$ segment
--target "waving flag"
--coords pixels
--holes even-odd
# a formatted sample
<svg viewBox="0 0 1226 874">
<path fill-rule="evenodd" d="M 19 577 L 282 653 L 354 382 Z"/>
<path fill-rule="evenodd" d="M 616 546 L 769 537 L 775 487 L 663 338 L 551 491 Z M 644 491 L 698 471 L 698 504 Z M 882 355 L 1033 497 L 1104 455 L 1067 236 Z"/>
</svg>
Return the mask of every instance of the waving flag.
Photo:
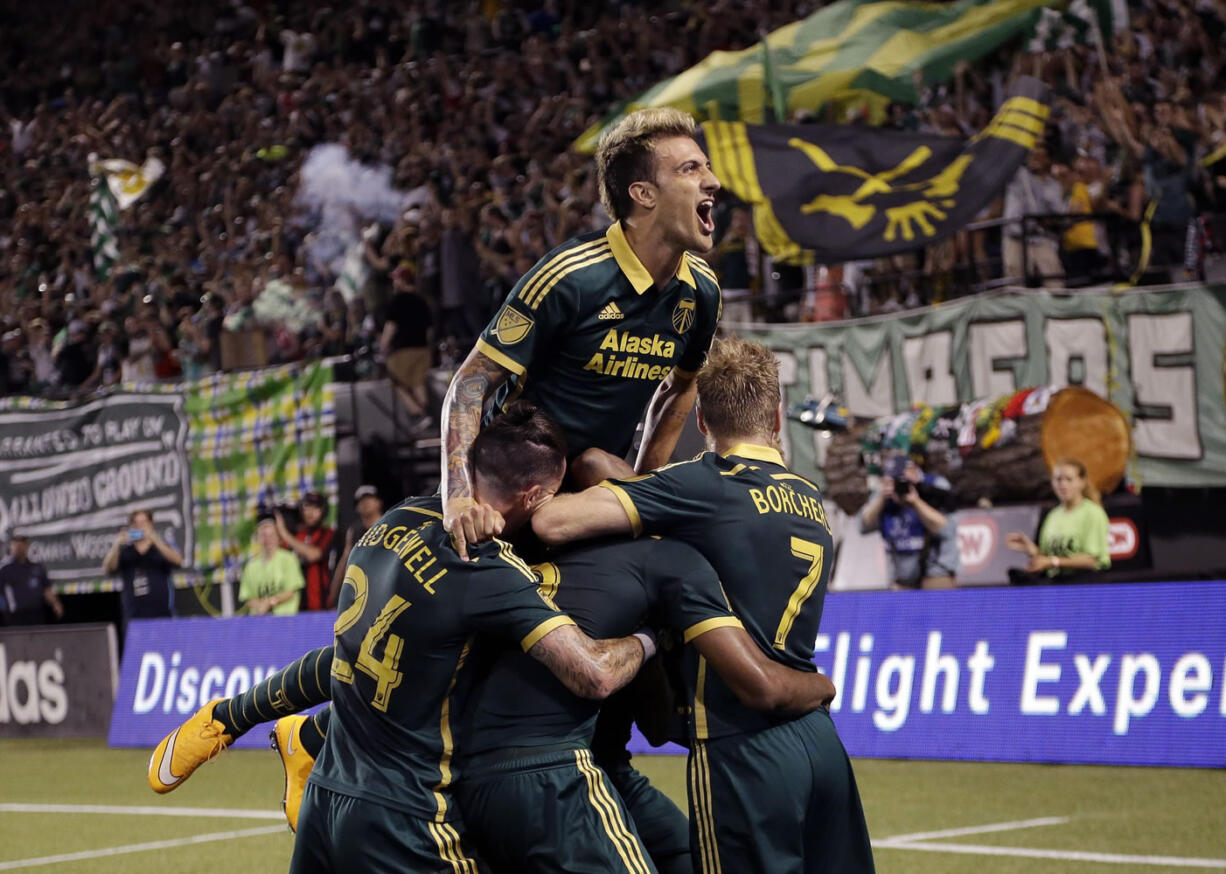
<svg viewBox="0 0 1226 874">
<path fill-rule="evenodd" d="M 913 73 L 921 70 L 925 85 L 948 80 L 959 61 L 973 61 L 1032 28 L 1037 8 L 1049 5 L 1041 0 L 956 0 L 947 4 L 904 0 L 840 0 L 771 33 L 761 43 L 737 52 L 714 52 L 697 65 L 657 85 L 622 106 L 584 133 L 574 146 L 580 151 L 593 152 L 600 134 L 626 114 L 643 107 L 673 106 L 689 113 L 699 120 L 765 122 L 769 73 L 770 91 L 783 97 L 787 110 L 815 109 L 830 101 L 916 101 Z"/>
<path fill-rule="evenodd" d="M 89 157 L 89 170 L 91 181 L 88 212 L 95 273 L 99 279 L 106 279 L 120 256 L 116 235 L 118 212 L 127 208 L 144 194 L 165 173 L 164 163 L 152 156 L 141 166 L 119 159 L 99 159 L 92 153 Z"/>
<path fill-rule="evenodd" d="M 1041 139 L 1049 112 L 1045 87 L 1036 79 L 1024 77 L 987 127 L 970 140 L 857 126 L 827 125 L 747 125 L 741 122 L 705 122 L 701 131 L 716 175 L 727 189 L 752 206 L 756 232 L 763 246 L 776 258 L 794 262 L 814 258 L 823 264 L 881 256 L 936 242 L 963 227 L 1004 188 L 1035 143 Z"/>
<path fill-rule="evenodd" d="M 91 174 L 99 176 L 104 180 L 119 209 L 124 210 L 141 197 L 165 172 L 165 165 L 157 157 L 149 157 L 142 166 L 120 159 L 91 160 L 90 165 Z"/>
</svg>

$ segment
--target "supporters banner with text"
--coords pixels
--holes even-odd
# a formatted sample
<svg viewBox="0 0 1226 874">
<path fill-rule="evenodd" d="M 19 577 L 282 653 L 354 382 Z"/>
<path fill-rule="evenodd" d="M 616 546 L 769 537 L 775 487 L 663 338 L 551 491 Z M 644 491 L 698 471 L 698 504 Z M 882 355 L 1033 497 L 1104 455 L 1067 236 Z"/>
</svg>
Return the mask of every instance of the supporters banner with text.
<svg viewBox="0 0 1226 874">
<path fill-rule="evenodd" d="M 194 566 L 206 581 L 237 580 L 254 541 L 258 506 L 296 502 L 310 490 L 327 494 L 334 509 L 337 489 L 335 434 L 335 405 L 331 364 L 317 363 L 301 367 L 296 365 L 236 374 L 217 374 L 187 386 L 186 409 L 189 419 L 189 450 L 197 535 Z"/>
<path fill-rule="evenodd" d="M 780 360 L 785 406 L 834 391 L 856 417 L 875 418 L 908 411 L 914 402 L 943 407 L 1012 393 L 1027 386 L 1079 384 L 1112 401 L 1130 419 L 1137 464 L 1129 471 L 1139 485 L 1183 487 L 1226 486 L 1226 397 L 1222 362 L 1226 353 L 1226 286 L 1191 285 L 1160 290 L 1094 291 L 1060 294 L 1039 290 L 979 295 L 913 311 L 850 322 L 794 325 L 724 324 L 723 329 L 770 346 Z M 782 436 L 794 470 L 822 481 L 820 471 L 828 441 L 805 425 L 789 421 Z"/>
<path fill-rule="evenodd" d="M 838 107 L 868 105 L 879 117 L 890 100 L 918 103 L 914 81 L 918 72 L 925 85 L 947 81 L 960 61 L 972 62 L 1032 27 L 1037 9 L 1050 4 L 1044 0 L 957 0 L 947 3 L 882 0 L 840 0 L 769 34 L 762 43 L 736 52 L 716 51 L 693 67 L 652 87 L 619 107 L 583 134 L 575 144 L 577 150 L 592 153 L 601 134 L 631 111 L 647 107 L 673 106 L 701 120 L 737 120 L 760 125 L 768 120 L 766 109 L 777 95 L 788 111 L 815 110 L 831 102 Z"/>
<path fill-rule="evenodd" d="M 190 471 L 186 452 L 188 425 L 182 393 L 152 390 L 124 391 L 81 404 L 72 405 L 17 397 L 0 402 L 0 543 L 16 532 L 30 537 L 30 558 L 46 565 L 49 578 L 57 584 L 87 583 L 100 577 L 103 558 L 133 510 L 149 510 L 160 536 L 190 556 L 195 546 Z"/>
<path fill-rule="evenodd" d="M 713 169 L 724 187 L 752 206 L 755 230 L 764 248 L 779 260 L 798 262 L 813 258 L 822 263 L 866 259 L 909 250 L 948 237 L 967 224 L 1002 191 L 1044 130 L 1049 111 L 1046 88 L 1037 79 L 1023 77 L 987 127 L 968 142 L 959 138 L 845 125 L 747 125 L 741 122 L 705 122 L 701 128 Z"/>
<path fill-rule="evenodd" d="M 115 589 L 115 580 L 102 579 L 102 559 L 133 510 L 149 509 L 160 536 L 181 550 L 187 562 L 185 577 L 211 582 L 237 579 L 252 546 L 257 509 L 261 504 L 295 503 L 308 491 L 324 492 L 336 506 L 335 400 L 330 363 L 315 363 L 216 375 L 189 384 L 129 385 L 81 404 L 22 398 L 0 398 L 0 544 L 16 531 L 31 537 L 30 558 L 46 565 L 50 579 L 63 591 L 79 592 Z"/>
</svg>

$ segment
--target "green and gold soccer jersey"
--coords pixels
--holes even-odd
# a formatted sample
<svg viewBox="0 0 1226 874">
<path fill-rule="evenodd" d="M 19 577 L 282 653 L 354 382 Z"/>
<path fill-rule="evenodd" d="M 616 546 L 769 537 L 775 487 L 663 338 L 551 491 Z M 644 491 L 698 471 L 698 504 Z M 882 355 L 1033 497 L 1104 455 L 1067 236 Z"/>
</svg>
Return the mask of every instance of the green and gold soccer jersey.
<svg viewBox="0 0 1226 874">
<path fill-rule="evenodd" d="M 474 673 L 470 656 L 476 633 L 487 632 L 513 642 L 526 651 L 551 630 L 573 622 L 539 594 L 536 577 L 506 543 L 494 540 L 469 549 L 470 563 L 460 560 L 442 526 L 441 501 L 436 498 L 411 498 L 389 511 L 355 544 L 349 560 L 340 597 L 332 671 L 333 715 L 326 742 L 309 780 L 332 791 L 364 799 L 443 822 L 451 818 L 450 790 L 456 714 L 463 711 Z"/>
<path fill-rule="evenodd" d="M 674 537 L 693 546 L 715 569 L 736 615 L 761 649 L 773 659 L 798 670 L 813 671 L 814 648 L 830 571 L 832 540 L 818 487 L 787 469 L 775 448 L 741 443 L 724 456 L 708 451 L 693 461 L 672 464 L 646 475 L 601 484 L 615 493 L 630 518 L 634 532 Z M 778 718 L 745 708 L 692 648 L 686 654 L 686 680 L 691 699 L 691 731 L 701 739 L 759 730 L 780 723 Z"/>
<path fill-rule="evenodd" d="M 674 367 L 697 372 L 710 346 L 720 314 L 720 291 L 713 271 L 705 261 L 690 253 L 684 254 L 676 276 L 663 288 L 658 288 L 629 245 L 619 222 L 607 229 L 575 238 L 547 255 L 520 279 L 477 343 L 477 349 L 514 375 L 495 398 L 497 410 L 519 396 L 538 405 L 562 428 L 572 457 L 593 446 L 624 458 L 631 447 L 635 428 L 655 389 Z"/>
<path fill-rule="evenodd" d="M 640 541 L 616 539 L 577 546 L 556 556 L 552 562 L 536 565 L 542 594 L 557 604 L 589 636 L 596 639 L 628 636 L 650 619 L 653 624 L 667 624 L 686 636 L 723 625 L 741 625 L 727 604 L 711 566 L 692 547 L 680 542 L 648 538 Z M 572 744 L 575 748 L 589 746 L 600 702 L 575 697 L 545 666 L 521 652 L 508 652 L 500 656 L 469 701 L 462 746 L 466 756 L 497 750 Z"/>
</svg>

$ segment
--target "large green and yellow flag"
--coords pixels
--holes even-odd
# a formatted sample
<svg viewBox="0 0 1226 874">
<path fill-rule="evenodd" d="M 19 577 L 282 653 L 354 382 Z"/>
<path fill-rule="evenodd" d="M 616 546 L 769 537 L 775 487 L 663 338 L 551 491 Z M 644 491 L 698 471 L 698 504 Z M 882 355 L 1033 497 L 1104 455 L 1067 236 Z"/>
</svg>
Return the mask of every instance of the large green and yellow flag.
<svg viewBox="0 0 1226 874">
<path fill-rule="evenodd" d="M 196 539 L 193 565 L 207 582 L 237 580 L 254 541 L 257 508 L 262 504 L 295 503 L 311 490 L 335 497 L 337 489 L 337 467 L 335 441 L 335 405 L 331 364 L 319 362 L 305 365 L 289 365 L 244 373 L 218 373 L 186 386 L 186 410 L 189 417 L 188 442 Z"/>
<path fill-rule="evenodd" d="M 1041 141 L 1049 111 L 1046 86 L 1034 78 L 1022 77 L 988 126 L 968 142 L 959 138 L 843 125 L 747 125 L 742 122 L 704 122 L 700 130 L 714 170 L 724 187 L 752 206 L 756 232 L 763 246 L 776 258 L 792 262 L 813 260 L 830 263 L 883 256 L 941 240 L 966 225 L 1004 188 L 1036 142 Z"/>
<path fill-rule="evenodd" d="M 765 122 L 768 92 L 782 97 L 787 111 L 816 109 L 828 103 L 866 102 L 879 106 L 890 100 L 916 102 L 913 74 L 920 70 L 925 84 L 948 80 L 958 61 L 974 61 L 1015 36 L 1031 30 L 1039 7 L 1064 4 L 1047 0 L 957 0 L 947 3 L 888 0 L 839 0 L 807 17 L 770 33 L 764 42 L 737 52 L 714 52 L 695 66 L 647 90 L 593 125 L 574 145 L 580 151 L 593 152 L 600 133 L 631 111 L 646 107 L 673 106 L 691 114 L 698 120 Z M 769 68 L 771 88 L 765 86 Z"/>
</svg>

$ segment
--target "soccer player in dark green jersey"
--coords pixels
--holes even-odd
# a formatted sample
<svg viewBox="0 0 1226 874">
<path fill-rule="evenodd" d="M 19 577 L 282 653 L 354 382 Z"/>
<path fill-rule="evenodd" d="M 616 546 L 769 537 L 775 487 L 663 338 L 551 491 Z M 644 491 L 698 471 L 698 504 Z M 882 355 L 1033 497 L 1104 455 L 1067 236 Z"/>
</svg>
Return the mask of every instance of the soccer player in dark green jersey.
<svg viewBox="0 0 1226 874">
<path fill-rule="evenodd" d="M 633 874 L 658 870 L 664 874 L 690 874 L 693 870 L 686 832 L 641 839 L 639 833 L 669 827 L 685 818 L 676 810 L 664 817 L 627 816 L 623 800 L 594 760 L 590 746 L 599 703 L 575 697 L 537 663 L 519 652 L 502 654 L 473 695 L 464 720 L 462 774 L 455 790 L 474 843 L 483 857 L 496 871 L 534 871 L 538 874 L 627 871 Z M 711 566 L 689 545 L 649 538 L 639 541 L 614 540 L 580 546 L 536 567 L 543 591 L 591 637 L 616 637 L 638 628 L 645 616 L 670 627 L 697 648 L 741 700 L 776 713 L 800 714 L 814 709 L 833 696 L 833 685 L 820 674 L 790 670 L 761 654 L 729 608 Z"/>
<path fill-rule="evenodd" d="M 715 567 L 733 608 L 760 649 L 776 661 L 800 670 L 813 670 L 812 659 L 829 573 L 832 541 L 817 486 L 787 469 L 775 446 L 782 419 L 777 363 L 768 349 L 733 339 L 717 343 L 698 378 L 698 423 L 713 450 L 694 460 L 550 500 L 533 517 L 533 528 L 546 542 L 559 543 L 585 537 L 622 533 L 667 535 L 693 545 Z M 702 872 L 822 872 L 856 874 L 873 870 L 871 846 L 850 763 L 825 708 L 793 720 L 748 709 L 698 653 L 688 652 L 686 671 L 693 745 L 688 766 L 692 851 Z"/>
<path fill-rule="evenodd" d="M 477 872 L 476 864 L 461 844 L 462 827 L 451 798 L 455 748 L 452 714 L 462 712 L 473 681 L 471 650 L 480 633 L 508 639 L 549 667 L 573 694 L 601 699 L 626 683 L 655 649 L 649 634 L 594 642 L 538 591 L 536 577 L 505 541 L 492 540 L 475 549 L 474 561 L 461 561 L 443 529 L 440 498 L 409 499 L 383 516 L 354 546 L 344 580 L 331 667 L 334 718 L 304 796 L 291 872 L 349 871 Z M 560 486 L 565 468 L 565 442 L 557 426 L 528 405 L 519 405 L 483 431 L 472 449 L 478 493 L 500 512 L 512 530 L 523 524 L 533 508 Z M 191 758 L 197 718 L 209 728 L 222 728 L 213 702 L 160 744 L 149 766 L 172 789 L 192 772 L 181 760 Z"/>
<path fill-rule="evenodd" d="M 443 410 L 442 494 L 446 497 L 445 526 L 467 540 L 477 530 L 460 514 L 473 504 L 468 457 L 488 400 L 497 408 L 519 395 L 537 404 L 564 429 L 572 458 L 595 446 L 623 458 L 631 447 L 635 429 L 647 406 L 645 431 L 636 469 L 645 471 L 668 461 L 693 403 L 694 376 L 711 344 L 720 312 L 719 288 L 711 268 L 693 253 L 712 248 L 714 194 L 720 187 L 707 158 L 693 138 L 694 119 L 676 109 L 650 109 L 632 113 L 601 139 L 596 158 L 602 202 L 615 221 L 607 230 L 575 238 L 547 255 L 520 279 L 452 381 Z"/>
</svg>

